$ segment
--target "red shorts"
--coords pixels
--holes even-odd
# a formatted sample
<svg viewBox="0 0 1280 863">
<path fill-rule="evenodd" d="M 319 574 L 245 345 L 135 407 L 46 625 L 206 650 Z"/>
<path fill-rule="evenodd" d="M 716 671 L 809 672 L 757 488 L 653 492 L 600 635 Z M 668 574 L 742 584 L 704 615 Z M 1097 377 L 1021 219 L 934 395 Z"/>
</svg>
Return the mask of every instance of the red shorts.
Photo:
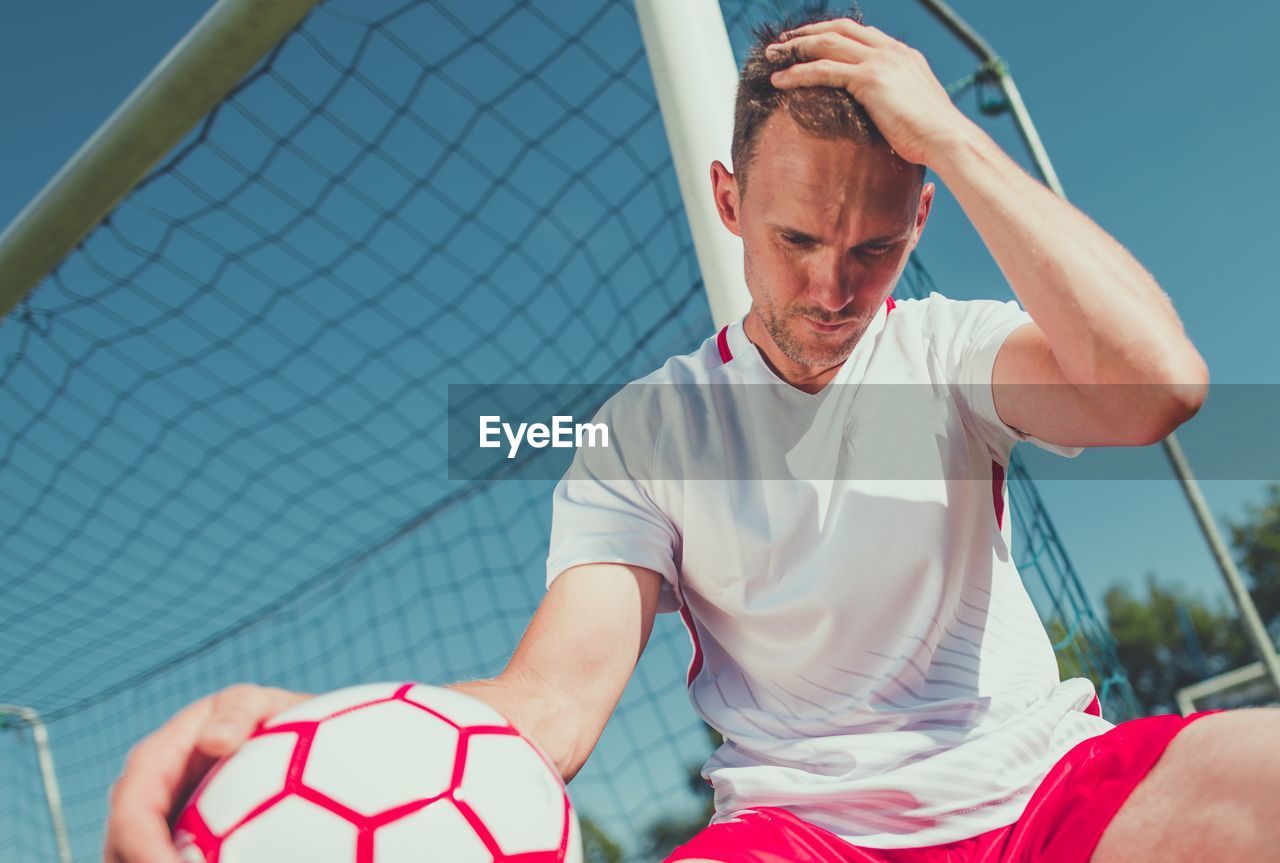
<svg viewBox="0 0 1280 863">
<path fill-rule="evenodd" d="M 857 847 L 783 809 L 766 807 L 744 810 L 734 820 L 709 826 L 666 858 L 665 863 L 700 858 L 733 863 L 1087 863 L 1109 822 L 1178 732 L 1194 719 L 1221 711 L 1209 709 L 1183 717 L 1175 714 L 1151 716 L 1122 722 L 1102 734 L 1079 743 L 1054 765 L 1033 795 L 1018 822 L 969 838 L 940 845 L 908 849 L 870 849 Z"/>
</svg>

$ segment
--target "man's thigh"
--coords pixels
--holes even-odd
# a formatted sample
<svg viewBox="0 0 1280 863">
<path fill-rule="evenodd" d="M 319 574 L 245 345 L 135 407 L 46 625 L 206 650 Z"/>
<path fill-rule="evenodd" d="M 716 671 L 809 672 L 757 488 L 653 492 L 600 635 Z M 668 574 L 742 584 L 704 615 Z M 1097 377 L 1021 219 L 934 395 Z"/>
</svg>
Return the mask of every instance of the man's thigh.
<svg viewBox="0 0 1280 863">
<path fill-rule="evenodd" d="M 1268 848 L 1272 854 L 1280 841 L 1280 718 L 1280 708 L 1253 708 L 1228 711 L 1202 717 L 1185 727 L 1171 741 L 1148 775 L 1139 783 L 1106 828 L 1091 858 L 1091 863 L 1133 863 L 1154 860 L 1170 863 L 1219 859 L 1263 859 L 1258 850 Z"/>
</svg>

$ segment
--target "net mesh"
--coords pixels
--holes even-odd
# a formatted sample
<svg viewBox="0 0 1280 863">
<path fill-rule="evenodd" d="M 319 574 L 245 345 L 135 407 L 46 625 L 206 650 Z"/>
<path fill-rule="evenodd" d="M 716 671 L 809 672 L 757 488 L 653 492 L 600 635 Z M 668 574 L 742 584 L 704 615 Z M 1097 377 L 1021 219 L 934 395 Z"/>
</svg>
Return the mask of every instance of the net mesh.
<svg viewBox="0 0 1280 863">
<path fill-rule="evenodd" d="M 445 467 L 445 389 L 449 383 L 546 383 L 634 379 L 713 331 L 632 4 L 627 0 L 492 2 L 366 0 L 320 5 L 0 326 L 3 391 L 0 516 L 7 564 L 0 590 L 0 685 L 4 700 L 35 707 L 48 724 L 75 859 L 99 856 L 108 789 L 132 744 L 195 698 L 242 679 L 311 692 L 382 678 L 444 683 L 499 672 L 541 595 L 551 482 L 449 482 Z M 590 825 L 595 859 L 641 859 L 705 816 L 706 796 L 688 767 L 703 762 L 712 744 L 684 697 L 689 641 L 675 615 L 664 615 L 599 747 L 570 790 Z M 1024 576 L 1069 673 L 1093 677 L 1113 720 L 1132 710 L 1106 631 L 1093 615 L 1033 486 L 1013 466 L 1011 496 Z M 0 730 L 4 788 L 0 795 L 0 859 L 56 860 L 30 735 L 10 720 Z M 739 58 L 751 24 L 778 8 L 725 0 L 722 5 Z M 928 276 L 916 261 L 899 292 L 927 291 Z"/>
</svg>

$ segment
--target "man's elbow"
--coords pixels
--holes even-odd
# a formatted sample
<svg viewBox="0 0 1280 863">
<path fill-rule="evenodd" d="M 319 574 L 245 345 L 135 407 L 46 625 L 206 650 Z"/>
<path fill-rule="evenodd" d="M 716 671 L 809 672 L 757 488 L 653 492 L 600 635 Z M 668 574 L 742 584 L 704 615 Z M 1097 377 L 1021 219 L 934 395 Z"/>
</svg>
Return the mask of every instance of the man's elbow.
<svg viewBox="0 0 1280 863">
<path fill-rule="evenodd" d="M 1134 431 L 1135 445 L 1151 445 L 1165 439 L 1179 427 L 1197 414 L 1206 400 L 1209 386 L 1209 372 L 1203 358 L 1193 349 L 1190 355 L 1176 367 L 1172 367 L 1161 376 L 1158 383 L 1145 385 L 1151 389 L 1148 398 L 1134 401 L 1147 404 L 1147 410 L 1142 412 L 1144 421 L 1137 422 Z"/>
</svg>

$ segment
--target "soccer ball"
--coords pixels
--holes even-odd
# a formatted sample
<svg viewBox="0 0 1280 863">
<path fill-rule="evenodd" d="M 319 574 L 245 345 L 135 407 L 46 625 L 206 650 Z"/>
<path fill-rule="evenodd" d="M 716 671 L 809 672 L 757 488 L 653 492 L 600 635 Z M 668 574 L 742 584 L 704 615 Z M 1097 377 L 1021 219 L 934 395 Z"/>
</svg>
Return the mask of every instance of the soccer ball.
<svg viewBox="0 0 1280 863">
<path fill-rule="evenodd" d="M 217 763 L 189 799 L 174 826 L 174 839 L 183 863 L 424 863 L 582 863 L 579 825 L 558 772 L 537 747 L 487 704 L 457 691 L 412 683 L 379 683 L 341 689 L 309 700 L 269 720 L 233 754 Z"/>
</svg>

